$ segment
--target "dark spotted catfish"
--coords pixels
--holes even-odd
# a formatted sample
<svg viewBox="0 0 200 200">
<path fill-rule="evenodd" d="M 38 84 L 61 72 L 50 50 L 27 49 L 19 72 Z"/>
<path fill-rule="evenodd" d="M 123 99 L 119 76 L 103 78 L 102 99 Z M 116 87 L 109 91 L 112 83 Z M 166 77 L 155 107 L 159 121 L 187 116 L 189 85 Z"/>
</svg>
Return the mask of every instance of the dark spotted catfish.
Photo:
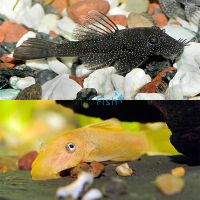
<svg viewBox="0 0 200 200">
<path fill-rule="evenodd" d="M 114 66 L 119 74 L 127 73 L 134 68 L 142 66 L 150 57 L 157 56 L 161 56 L 166 59 L 173 61 L 180 56 L 187 42 L 181 40 L 177 41 L 165 33 L 164 31 L 157 27 L 134 28 L 119 30 L 117 26 L 110 18 L 103 14 L 92 10 L 87 17 L 85 24 L 77 27 L 74 32 L 74 37 L 77 41 L 67 41 L 62 44 L 58 44 L 40 39 L 32 38 L 26 41 L 14 51 L 14 58 L 18 60 L 27 60 L 54 57 L 79 57 L 80 59 L 89 69 L 94 70 L 110 66 Z"/>
</svg>

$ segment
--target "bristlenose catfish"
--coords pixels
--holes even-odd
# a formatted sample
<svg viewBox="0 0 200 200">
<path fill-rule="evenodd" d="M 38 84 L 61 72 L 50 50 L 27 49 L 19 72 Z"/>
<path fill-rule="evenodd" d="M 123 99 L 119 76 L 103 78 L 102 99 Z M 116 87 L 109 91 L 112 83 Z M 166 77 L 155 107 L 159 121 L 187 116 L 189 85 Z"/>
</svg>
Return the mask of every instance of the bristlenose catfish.
<svg viewBox="0 0 200 200">
<path fill-rule="evenodd" d="M 78 41 L 70 41 L 66 40 L 63 44 L 59 44 L 41 39 L 31 38 L 26 41 L 14 51 L 14 58 L 18 60 L 28 60 L 52 57 L 79 57 L 80 59 L 89 69 L 94 70 L 110 66 L 114 66 L 119 74 L 129 73 L 133 68 L 140 67 L 151 57 L 156 56 L 161 56 L 166 59 L 173 61 L 182 54 L 184 47 L 188 43 L 184 40 L 175 40 L 158 27 L 142 27 L 119 30 L 117 26 L 110 18 L 103 14 L 96 11 L 91 11 L 86 19 L 86 23 L 77 27 L 74 32 L 74 38 Z"/>
</svg>

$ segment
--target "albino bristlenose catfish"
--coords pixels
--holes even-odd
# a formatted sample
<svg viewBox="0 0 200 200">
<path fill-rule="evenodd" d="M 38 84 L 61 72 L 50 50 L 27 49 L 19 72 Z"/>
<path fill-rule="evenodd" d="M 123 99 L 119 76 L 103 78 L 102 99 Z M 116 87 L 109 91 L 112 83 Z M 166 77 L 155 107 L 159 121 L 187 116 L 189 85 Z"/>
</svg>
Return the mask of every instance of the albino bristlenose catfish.
<svg viewBox="0 0 200 200">
<path fill-rule="evenodd" d="M 32 168 L 31 174 L 33 179 L 43 179 L 41 180 L 59 178 L 62 171 L 68 169 L 72 168 L 76 166 L 82 162 L 103 161 L 122 161 L 135 160 L 139 158 L 143 155 L 152 150 L 152 148 L 147 139 L 145 134 L 140 134 L 134 135 L 127 132 L 122 129 L 120 122 L 114 119 L 110 119 L 99 123 L 90 125 L 63 133 L 56 136 L 48 141 L 41 149 L 38 155 L 33 163 Z"/>
</svg>

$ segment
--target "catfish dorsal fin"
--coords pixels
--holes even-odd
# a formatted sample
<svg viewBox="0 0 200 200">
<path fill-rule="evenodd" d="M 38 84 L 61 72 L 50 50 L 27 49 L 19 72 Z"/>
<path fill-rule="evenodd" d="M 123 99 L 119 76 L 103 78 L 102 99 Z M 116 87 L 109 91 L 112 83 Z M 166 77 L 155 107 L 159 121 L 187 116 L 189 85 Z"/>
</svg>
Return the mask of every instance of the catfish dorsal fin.
<svg viewBox="0 0 200 200">
<path fill-rule="evenodd" d="M 98 123 L 88 125 L 88 126 L 85 127 L 87 128 L 96 128 L 109 130 L 116 131 L 122 131 L 123 129 L 121 125 L 119 120 L 113 118 L 113 119 L 106 120 Z"/>
<path fill-rule="evenodd" d="M 104 14 L 94 10 L 93 10 L 89 12 L 88 15 L 85 19 L 85 21 L 83 25 L 79 25 L 74 29 L 73 33 L 73 37 L 78 40 L 83 40 L 92 39 L 103 36 L 108 34 L 113 33 L 119 30 L 116 24 L 108 17 Z"/>
</svg>

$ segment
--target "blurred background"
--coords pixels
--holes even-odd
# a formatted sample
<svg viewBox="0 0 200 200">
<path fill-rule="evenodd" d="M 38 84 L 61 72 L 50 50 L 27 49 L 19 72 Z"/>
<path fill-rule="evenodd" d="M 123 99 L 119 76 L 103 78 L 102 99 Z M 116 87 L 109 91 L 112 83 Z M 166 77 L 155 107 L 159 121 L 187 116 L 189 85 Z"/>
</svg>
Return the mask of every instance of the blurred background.
<svg viewBox="0 0 200 200">
<path fill-rule="evenodd" d="M 0 101 L 1 114 L 0 117 L 0 157 L 11 156 L 20 156 L 30 151 L 34 150 L 38 150 L 41 144 L 42 144 L 49 138 L 56 134 L 63 133 L 61 132 L 84 126 L 91 123 L 95 123 L 102 120 L 98 118 L 90 117 L 74 113 L 72 110 L 59 105 L 54 101 Z M 177 154 L 177 153 L 173 146 L 169 143 L 170 132 L 165 123 L 160 123 L 144 124 L 136 122 L 121 122 L 125 130 L 129 130 L 133 134 L 139 134 L 144 131 L 150 141 L 154 144 L 155 148 L 155 152 L 159 154 Z"/>
</svg>

